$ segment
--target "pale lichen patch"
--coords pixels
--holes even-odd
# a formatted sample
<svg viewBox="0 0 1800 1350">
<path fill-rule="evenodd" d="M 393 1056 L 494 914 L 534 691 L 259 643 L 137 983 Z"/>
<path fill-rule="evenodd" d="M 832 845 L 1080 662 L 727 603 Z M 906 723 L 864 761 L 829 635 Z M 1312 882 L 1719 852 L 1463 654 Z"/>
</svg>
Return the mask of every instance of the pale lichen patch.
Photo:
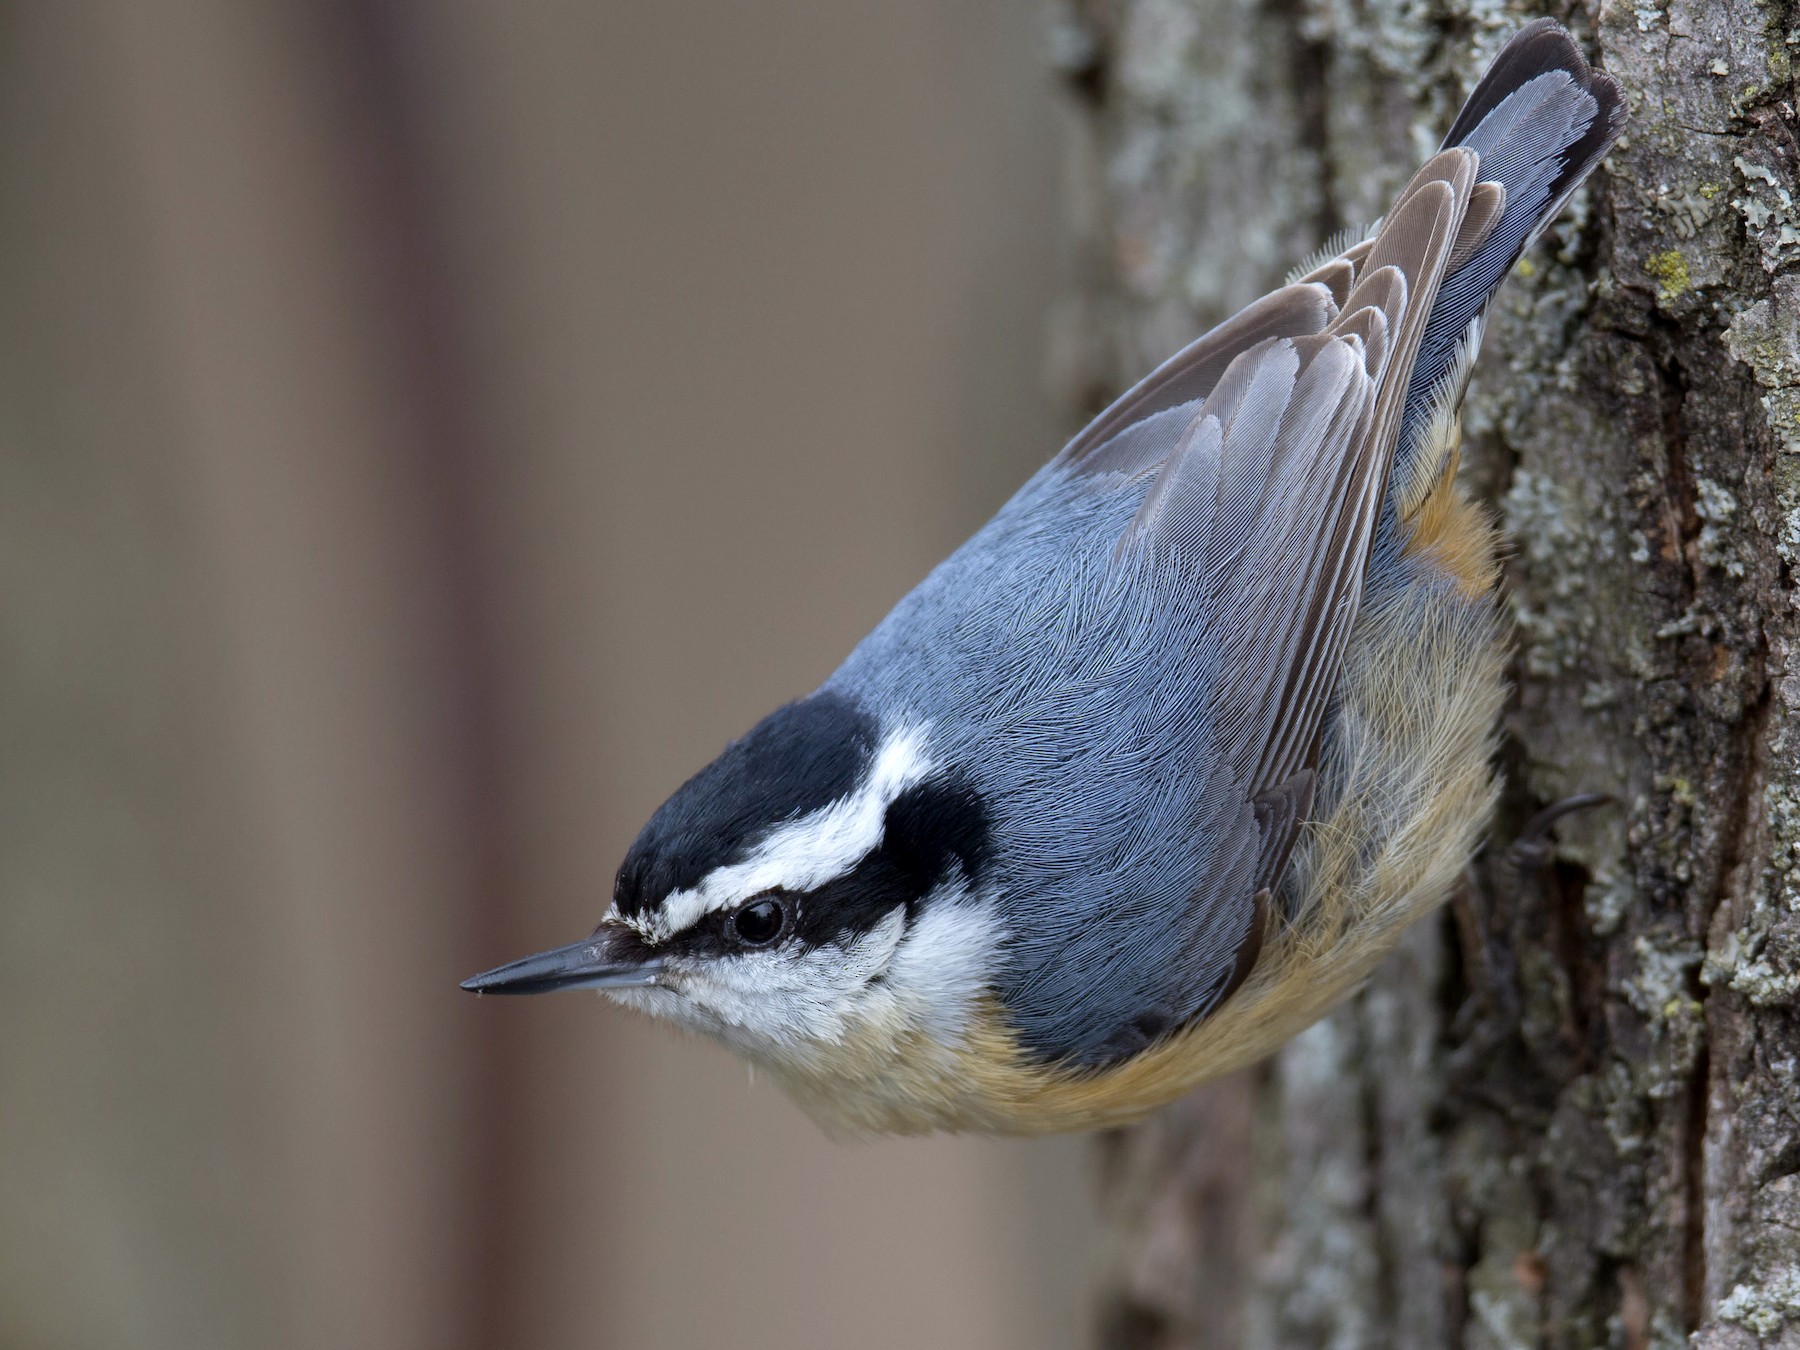
<svg viewBox="0 0 1800 1350">
<path fill-rule="evenodd" d="M 1763 811 L 1770 837 L 1770 850 L 1765 877 L 1745 897 L 1738 926 L 1713 944 L 1702 969 L 1702 982 L 1710 986 L 1725 986 L 1747 999 L 1752 1005 L 1763 1008 L 1791 1006 L 1800 998 L 1800 953 L 1795 953 L 1794 916 L 1800 913 L 1800 803 L 1791 769 L 1778 770 L 1763 791 Z"/>
<path fill-rule="evenodd" d="M 1800 1317 L 1800 1266 L 1788 1265 L 1777 1270 L 1758 1283 L 1739 1283 L 1719 1304 L 1717 1314 L 1721 1320 L 1739 1325 L 1760 1337 L 1771 1337 L 1790 1321 Z"/>
<path fill-rule="evenodd" d="M 1526 664 L 1533 675 L 1548 675 L 1586 666 L 1586 650 L 1599 625 L 1588 586 L 1593 562 L 1611 552 L 1608 539 L 1598 536 L 1591 516 L 1577 495 L 1549 476 L 1521 468 L 1502 502 L 1507 530 L 1527 566 L 1533 585 L 1514 589 L 1510 597 L 1518 626 L 1528 645 Z"/>
<path fill-rule="evenodd" d="M 1769 392 L 1762 403 L 1785 452 L 1800 455 L 1800 280 L 1790 277 L 1777 280 L 1772 298 L 1759 301 L 1738 312 L 1725 331 L 1725 344 L 1732 357 L 1750 367 L 1759 386 Z"/>
<path fill-rule="evenodd" d="M 1699 558 L 1706 565 L 1722 569 L 1733 577 L 1745 576 L 1745 566 L 1732 549 L 1729 523 L 1739 510 L 1736 497 L 1722 485 L 1701 475 L 1696 481 L 1695 511 L 1704 525 L 1695 544 Z"/>
<path fill-rule="evenodd" d="M 1651 1098 L 1671 1097 L 1686 1089 L 1704 1038 L 1704 1009 L 1692 992 L 1693 976 L 1702 963 L 1703 952 L 1669 935 L 1653 934 L 1637 937 L 1632 946 L 1638 970 L 1623 986 L 1628 1001 L 1642 1015 L 1651 1035 L 1651 1052 L 1641 1069 L 1641 1088 Z"/>
<path fill-rule="evenodd" d="M 1735 156 L 1733 162 L 1744 183 L 1744 193 L 1732 202 L 1743 218 L 1752 241 L 1757 244 L 1764 269 L 1773 274 L 1800 259 L 1800 213 L 1789 185 L 1782 174 L 1770 166 L 1743 156 Z"/>
</svg>

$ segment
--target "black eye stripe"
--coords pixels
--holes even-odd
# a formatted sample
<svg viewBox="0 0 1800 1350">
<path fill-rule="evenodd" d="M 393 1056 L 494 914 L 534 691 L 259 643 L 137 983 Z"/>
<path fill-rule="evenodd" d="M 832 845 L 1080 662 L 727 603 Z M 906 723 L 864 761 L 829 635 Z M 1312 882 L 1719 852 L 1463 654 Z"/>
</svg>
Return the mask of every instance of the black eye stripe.
<svg viewBox="0 0 1800 1350">
<path fill-rule="evenodd" d="M 986 808 L 978 793 L 957 781 L 939 778 L 918 784 L 898 795 L 886 810 L 881 842 L 846 873 L 802 894 L 775 890 L 787 911 L 781 936 L 759 949 L 771 951 L 792 943 L 805 950 L 843 942 L 873 931 L 897 909 L 915 910 L 924 897 L 955 872 L 973 886 L 983 874 L 990 845 Z M 660 946 L 666 952 L 702 957 L 721 956 L 760 948 L 748 947 L 732 929 L 736 915 L 761 897 L 749 897 L 740 905 L 713 912 Z"/>
<path fill-rule="evenodd" d="M 887 808 L 881 850 L 921 888 L 921 895 L 943 880 L 953 863 L 972 884 L 984 870 L 989 848 L 989 822 L 985 804 L 976 789 L 957 778 L 938 778 L 919 783 L 899 795 Z"/>
<path fill-rule="evenodd" d="M 672 935 L 656 947 L 663 954 L 708 958 L 719 957 L 744 952 L 747 946 L 732 932 L 733 921 L 742 906 L 734 906 L 709 912 L 689 927 Z M 794 898 L 789 896 L 789 926 L 793 923 Z"/>
<path fill-rule="evenodd" d="M 842 941 L 871 931 L 896 909 L 913 905 L 922 895 L 908 875 L 898 868 L 884 849 L 879 848 L 865 857 L 852 871 L 800 896 L 793 928 L 794 939 L 804 947 L 813 948 Z"/>
<path fill-rule="evenodd" d="M 978 792 L 956 780 L 939 778 L 914 785 L 898 796 L 887 808 L 881 842 L 848 873 L 800 897 L 794 934 L 803 945 L 818 946 L 871 932 L 898 907 L 911 911 L 956 869 L 971 886 L 979 880 L 985 866 L 989 843 L 987 812 Z"/>
</svg>

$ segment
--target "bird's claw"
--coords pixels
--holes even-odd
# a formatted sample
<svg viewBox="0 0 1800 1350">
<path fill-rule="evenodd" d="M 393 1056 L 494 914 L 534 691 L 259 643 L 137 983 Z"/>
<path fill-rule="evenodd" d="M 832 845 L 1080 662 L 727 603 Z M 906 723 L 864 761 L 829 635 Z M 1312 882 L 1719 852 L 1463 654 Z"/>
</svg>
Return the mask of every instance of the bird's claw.
<svg viewBox="0 0 1800 1350">
<path fill-rule="evenodd" d="M 1550 837 L 1550 830 L 1557 821 L 1570 814 L 1608 804 L 1615 800 L 1610 793 L 1579 793 L 1564 798 L 1538 811 L 1526 824 L 1505 852 L 1505 863 L 1517 876 L 1529 868 L 1535 870 L 1547 866 L 1553 855 L 1553 842 Z"/>
</svg>

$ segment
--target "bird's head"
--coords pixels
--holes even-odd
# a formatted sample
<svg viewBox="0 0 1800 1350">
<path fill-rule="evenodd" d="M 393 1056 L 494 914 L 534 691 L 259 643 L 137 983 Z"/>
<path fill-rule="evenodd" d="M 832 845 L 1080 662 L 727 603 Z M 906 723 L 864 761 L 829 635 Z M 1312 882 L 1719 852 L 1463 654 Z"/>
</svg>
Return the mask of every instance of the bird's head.
<svg viewBox="0 0 1800 1350">
<path fill-rule="evenodd" d="M 931 757 L 926 727 L 880 724 L 845 696 L 823 692 L 778 710 L 681 787 L 645 825 L 619 869 L 612 904 L 590 937 L 476 976 L 463 986 L 480 993 L 530 993 L 591 987 L 647 1012 L 705 1032 L 784 1075 L 829 1074 L 849 1056 L 874 1057 L 904 1038 L 954 1046 L 991 978 L 1001 937 L 992 905 L 982 898 L 991 841 L 987 806 L 969 783 Z"/>
</svg>

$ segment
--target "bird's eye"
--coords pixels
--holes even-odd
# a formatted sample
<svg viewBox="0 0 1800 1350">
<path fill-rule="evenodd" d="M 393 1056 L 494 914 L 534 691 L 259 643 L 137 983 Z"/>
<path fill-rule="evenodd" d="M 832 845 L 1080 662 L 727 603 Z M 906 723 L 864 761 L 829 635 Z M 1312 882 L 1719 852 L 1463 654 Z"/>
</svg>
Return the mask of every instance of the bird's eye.
<svg viewBox="0 0 1800 1350">
<path fill-rule="evenodd" d="M 733 913 L 728 922 L 729 932 L 743 945 L 749 947 L 767 946 L 781 936 L 788 924 L 788 908 L 776 898 L 764 897 L 744 906 Z"/>
</svg>

